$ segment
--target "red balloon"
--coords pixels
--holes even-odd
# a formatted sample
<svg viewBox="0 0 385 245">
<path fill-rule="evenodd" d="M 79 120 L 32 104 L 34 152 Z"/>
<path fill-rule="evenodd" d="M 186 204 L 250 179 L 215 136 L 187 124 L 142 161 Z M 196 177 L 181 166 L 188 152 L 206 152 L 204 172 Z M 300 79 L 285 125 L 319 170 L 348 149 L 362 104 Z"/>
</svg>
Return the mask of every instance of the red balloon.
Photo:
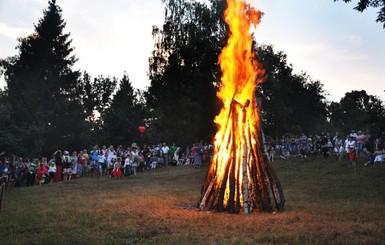
<svg viewBox="0 0 385 245">
<path fill-rule="evenodd" d="M 139 128 L 138 129 L 141 134 L 142 134 L 146 131 L 146 127 L 144 126 L 139 126 Z"/>
</svg>

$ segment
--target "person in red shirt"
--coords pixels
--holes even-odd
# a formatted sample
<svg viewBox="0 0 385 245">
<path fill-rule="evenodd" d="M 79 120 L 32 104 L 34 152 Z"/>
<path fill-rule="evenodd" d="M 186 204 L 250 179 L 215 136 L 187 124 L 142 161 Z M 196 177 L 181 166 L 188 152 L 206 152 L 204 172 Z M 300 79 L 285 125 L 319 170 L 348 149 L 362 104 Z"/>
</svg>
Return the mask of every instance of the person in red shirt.
<svg viewBox="0 0 385 245">
<path fill-rule="evenodd" d="M 36 169 L 37 173 L 36 177 L 39 185 L 43 183 L 44 183 L 46 173 L 47 175 L 48 173 L 48 169 L 46 165 L 45 166 L 43 162 L 42 161 Z"/>
</svg>

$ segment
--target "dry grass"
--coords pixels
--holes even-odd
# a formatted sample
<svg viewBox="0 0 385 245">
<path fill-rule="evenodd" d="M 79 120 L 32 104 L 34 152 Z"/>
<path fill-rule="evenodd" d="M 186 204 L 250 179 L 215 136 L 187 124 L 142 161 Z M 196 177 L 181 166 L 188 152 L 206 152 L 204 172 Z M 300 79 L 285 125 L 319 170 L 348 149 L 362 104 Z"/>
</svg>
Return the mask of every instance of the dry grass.
<svg viewBox="0 0 385 245">
<path fill-rule="evenodd" d="M 104 176 L 99 179 L 86 177 L 69 182 L 24 188 L 5 190 L 3 208 L 0 212 L 0 244 L 385 244 L 385 165 L 366 168 L 358 166 L 356 173 L 342 162 L 317 158 L 275 162 L 274 167 L 283 185 L 286 199 L 286 209 L 283 213 L 267 214 L 236 215 L 200 212 L 196 209 L 207 168 L 195 169 L 189 166 L 169 167 L 146 172 L 124 179 L 114 179 Z"/>
</svg>

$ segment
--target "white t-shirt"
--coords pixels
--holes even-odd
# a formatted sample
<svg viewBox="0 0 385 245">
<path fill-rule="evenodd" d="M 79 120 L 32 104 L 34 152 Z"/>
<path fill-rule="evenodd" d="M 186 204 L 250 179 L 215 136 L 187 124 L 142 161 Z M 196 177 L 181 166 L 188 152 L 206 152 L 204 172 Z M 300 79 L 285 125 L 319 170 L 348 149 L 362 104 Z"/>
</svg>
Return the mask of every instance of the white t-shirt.
<svg viewBox="0 0 385 245">
<path fill-rule="evenodd" d="M 129 165 L 132 165 L 132 161 L 131 161 L 130 157 L 126 157 L 124 164 L 124 168 L 125 167 Z"/>
<path fill-rule="evenodd" d="M 99 154 L 98 157 L 98 162 L 100 163 L 104 163 L 106 159 L 104 155 L 105 154 Z"/>
<path fill-rule="evenodd" d="M 162 148 L 163 154 L 168 154 L 169 150 L 169 147 L 167 146 L 163 146 Z"/>
<path fill-rule="evenodd" d="M 353 139 L 352 141 L 348 141 L 348 149 L 354 149 L 356 145 L 356 143 Z"/>
</svg>

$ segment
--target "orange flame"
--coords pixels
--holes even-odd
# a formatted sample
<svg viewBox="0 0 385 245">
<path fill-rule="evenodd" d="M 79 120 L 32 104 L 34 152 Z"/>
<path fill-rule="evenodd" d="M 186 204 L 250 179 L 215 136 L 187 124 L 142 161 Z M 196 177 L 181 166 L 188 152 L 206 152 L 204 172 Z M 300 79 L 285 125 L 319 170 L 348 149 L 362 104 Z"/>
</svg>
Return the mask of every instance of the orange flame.
<svg viewBox="0 0 385 245">
<path fill-rule="evenodd" d="M 215 150 L 212 164 L 209 172 L 214 173 L 217 179 L 216 183 L 222 183 L 223 180 L 230 179 L 226 175 L 226 165 L 234 160 L 234 168 L 238 185 L 236 188 L 236 195 L 240 196 L 242 204 L 243 202 L 242 188 L 243 180 L 243 174 L 242 158 L 245 154 L 243 145 L 247 143 L 247 149 L 255 149 L 260 146 L 258 141 L 259 127 L 259 116 L 256 109 L 255 92 L 258 83 L 264 82 L 264 71 L 256 60 L 254 55 L 253 46 L 253 39 L 250 31 L 251 23 L 255 27 L 259 24 L 262 13 L 252 7 L 243 0 L 227 0 L 228 7 L 225 12 L 225 19 L 230 29 L 230 34 L 228 42 L 226 46 L 222 51 L 219 57 L 219 61 L 222 72 L 222 77 L 221 86 L 217 96 L 223 101 L 223 107 L 219 115 L 215 118 L 215 122 L 219 127 L 215 137 Z M 226 206 L 230 191 L 230 186 L 227 182 L 224 200 Z"/>
</svg>

